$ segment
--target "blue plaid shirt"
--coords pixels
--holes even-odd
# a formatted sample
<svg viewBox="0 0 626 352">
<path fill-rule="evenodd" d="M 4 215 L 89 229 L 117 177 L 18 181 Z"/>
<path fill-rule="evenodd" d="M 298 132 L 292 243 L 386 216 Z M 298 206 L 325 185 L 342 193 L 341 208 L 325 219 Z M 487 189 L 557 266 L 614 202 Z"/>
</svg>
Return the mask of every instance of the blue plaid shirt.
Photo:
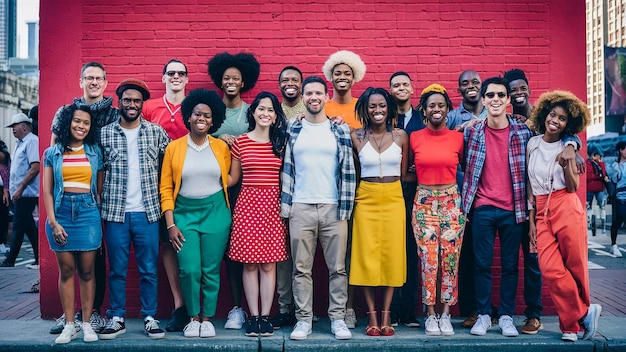
<svg viewBox="0 0 626 352">
<path fill-rule="evenodd" d="M 128 168 L 128 159 L 127 140 L 118 120 L 102 128 L 100 135 L 100 140 L 103 150 L 104 183 L 102 189 L 101 214 L 102 220 L 114 222 L 124 222 L 127 190 Z M 160 168 L 160 162 L 170 139 L 164 129 L 159 125 L 147 121 L 140 117 L 140 130 L 138 136 L 139 151 L 130 151 L 139 153 L 140 168 L 142 191 L 142 197 L 148 221 L 152 223 L 159 220 L 160 216 L 159 182 Z"/>
<path fill-rule="evenodd" d="M 352 151 L 352 145 L 349 128 L 347 124 L 339 125 L 331 121 L 331 131 L 335 134 L 338 150 L 339 176 L 337 187 L 339 191 L 338 208 L 338 220 L 348 220 L 353 212 L 356 186 L 356 174 Z M 295 163 L 293 155 L 293 149 L 297 139 L 302 129 L 302 123 L 299 121 L 295 121 L 288 126 L 288 138 L 281 177 L 282 184 L 281 189 L 281 216 L 289 219 L 295 185 Z"/>
</svg>

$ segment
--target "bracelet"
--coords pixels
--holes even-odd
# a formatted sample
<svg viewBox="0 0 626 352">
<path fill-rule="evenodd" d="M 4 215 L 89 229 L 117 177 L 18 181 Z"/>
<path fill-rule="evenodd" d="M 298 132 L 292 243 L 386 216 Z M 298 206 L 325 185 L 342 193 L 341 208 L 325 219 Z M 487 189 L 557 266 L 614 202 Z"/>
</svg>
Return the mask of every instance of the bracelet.
<svg viewBox="0 0 626 352">
<path fill-rule="evenodd" d="M 172 225 L 168 225 L 166 228 L 166 230 L 168 230 L 176 226 L 176 224 L 170 224 Z"/>
</svg>

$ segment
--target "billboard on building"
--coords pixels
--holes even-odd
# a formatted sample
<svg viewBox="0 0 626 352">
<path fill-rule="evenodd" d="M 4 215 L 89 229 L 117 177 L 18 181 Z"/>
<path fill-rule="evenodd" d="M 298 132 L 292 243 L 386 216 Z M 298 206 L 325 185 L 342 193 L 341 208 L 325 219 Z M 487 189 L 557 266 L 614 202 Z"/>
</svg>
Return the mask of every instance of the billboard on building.
<svg viewBox="0 0 626 352">
<path fill-rule="evenodd" d="M 605 47 L 604 53 L 605 61 L 605 100 L 606 122 L 606 130 L 622 134 L 626 134 L 626 48 Z"/>
</svg>

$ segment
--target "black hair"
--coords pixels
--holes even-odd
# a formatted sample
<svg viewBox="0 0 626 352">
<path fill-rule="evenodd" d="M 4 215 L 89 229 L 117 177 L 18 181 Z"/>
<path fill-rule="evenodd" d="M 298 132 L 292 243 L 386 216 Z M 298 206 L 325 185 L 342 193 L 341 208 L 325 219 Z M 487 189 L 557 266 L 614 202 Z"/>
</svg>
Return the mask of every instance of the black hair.
<svg viewBox="0 0 626 352">
<path fill-rule="evenodd" d="M 10 165 L 11 158 L 10 155 L 8 148 L 8 147 L 4 141 L 0 139 L 0 153 L 3 153 L 5 156 L 5 161 L 4 159 L 3 165 L 7 165 L 6 166 Z M 6 186 L 7 185 L 3 186 L 6 187 Z"/>
<path fill-rule="evenodd" d="M 304 93 L 305 86 L 311 83 L 321 83 L 324 87 L 325 93 L 328 93 L 328 88 L 325 80 L 318 76 L 309 76 L 303 80 L 302 87 L 302 93 Z"/>
<path fill-rule="evenodd" d="M 408 77 L 411 82 L 412 80 L 410 76 L 407 72 L 403 71 L 397 71 L 390 76 L 389 80 L 389 84 L 391 87 L 391 82 L 393 79 L 394 78 L 398 76 L 404 76 Z"/>
<path fill-rule="evenodd" d="M 438 91 L 433 90 L 426 93 L 423 93 L 420 98 L 419 104 L 417 108 L 419 110 L 422 112 L 424 120 L 426 121 L 425 112 L 426 107 L 428 99 L 433 95 L 438 94 L 442 95 L 444 97 L 448 111 L 446 112 L 449 113 L 453 110 L 453 105 L 446 90 L 442 93 Z"/>
<path fill-rule="evenodd" d="M 207 133 L 211 134 L 217 131 L 221 126 L 225 118 L 226 107 L 222 100 L 215 91 L 201 88 L 191 91 L 185 98 L 181 104 L 181 111 L 184 124 L 189 131 L 190 129 L 190 125 L 189 120 L 193 112 L 193 109 L 199 104 L 205 104 L 211 109 L 212 115 L 212 124 Z"/>
<path fill-rule="evenodd" d="M 60 145 L 63 151 L 71 151 L 70 143 L 72 139 L 70 127 L 75 111 L 81 111 L 86 112 L 90 117 L 91 122 L 89 131 L 83 142 L 84 144 L 95 145 L 97 142 L 96 123 L 92 112 L 89 105 L 81 103 L 74 103 L 62 107 L 58 116 L 58 123 L 53 126 L 52 131 L 57 137 L 56 138 L 55 143 Z"/>
<path fill-rule="evenodd" d="M 521 80 L 525 81 L 528 86 L 528 81 L 524 71 L 520 69 L 516 68 L 504 72 L 503 78 L 507 80 L 509 83 L 516 80 Z"/>
<path fill-rule="evenodd" d="M 298 72 L 300 76 L 300 80 L 302 81 L 303 79 L 303 75 L 301 71 L 301 70 L 294 66 L 286 66 L 281 70 L 279 75 L 278 78 L 279 84 L 280 82 L 280 78 L 285 71 L 289 70 L 293 70 Z"/>
<path fill-rule="evenodd" d="M 530 128 L 541 134 L 546 132 L 545 122 L 547 117 L 556 106 L 560 107 L 567 113 L 568 117 L 567 123 L 560 135 L 560 139 L 567 135 L 574 135 L 580 133 L 586 128 L 590 121 L 590 114 L 587 105 L 570 92 L 564 91 L 552 91 L 543 93 L 536 102 L 527 123 Z"/>
<path fill-rule="evenodd" d="M 272 150 L 275 155 L 280 158 L 283 159 L 287 138 L 287 121 L 284 112 L 280 103 L 275 95 L 266 91 L 264 91 L 258 94 L 248 109 L 247 114 L 247 119 L 249 126 L 248 132 L 256 129 L 256 122 L 254 117 L 254 113 L 259 104 L 262 99 L 268 98 L 271 100 L 276 117 L 275 121 L 270 127 L 270 140 L 272 144 Z"/>
<path fill-rule="evenodd" d="M 509 96 L 510 92 L 509 81 L 502 77 L 498 76 L 494 77 L 491 77 L 482 82 L 481 90 L 480 92 L 480 96 L 484 98 L 487 88 L 490 84 L 501 85 L 502 85 L 506 88 L 507 96 Z"/>
<path fill-rule="evenodd" d="M 81 80 L 86 69 L 93 67 L 100 68 L 103 72 L 105 80 L 106 78 L 106 71 L 103 65 L 97 62 L 93 61 L 92 61 L 84 64 L 81 69 Z"/>
<path fill-rule="evenodd" d="M 218 88 L 222 89 L 222 78 L 224 73 L 228 68 L 235 67 L 240 71 L 242 76 L 243 86 L 241 89 L 241 94 L 250 90 L 256 85 L 260 72 L 260 64 L 252 54 L 243 52 L 233 55 L 227 52 L 223 52 L 216 55 L 208 61 L 208 72 L 213 82 Z"/>
<path fill-rule="evenodd" d="M 383 88 L 378 88 L 368 87 L 358 99 L 355 107 L 355 111 L 364 129 L 370 128 L 370 118 L 368 109 L 370 96 L 378 94 L 382 95 L 386 101 L 387 105 L 387 115 L 386 126 L 388 131 L 390 131 L 397 125 L 397 104 L 393 98 L 387 90 Z"/>
<path fill-rule="evenodd" d="M 185 68 L 185 73 L 188 70 L 186 65 L 181 61 L 177 59 L 172 59 L 168 61 L 163 68 L 163 73 L 161 74 L 165 75 L 166 74 L 168 65 L 172 63 L 178 63 L 182 64 Z"/>
<path fill-rule="evenodd" d="M 619 141 L 616 145 L 616 150 L 618 153 L 618 162 L 622 161 L 621 160 L 621 155 L 620 150 L 626 148 L 626 141 Z"/>
</svg>

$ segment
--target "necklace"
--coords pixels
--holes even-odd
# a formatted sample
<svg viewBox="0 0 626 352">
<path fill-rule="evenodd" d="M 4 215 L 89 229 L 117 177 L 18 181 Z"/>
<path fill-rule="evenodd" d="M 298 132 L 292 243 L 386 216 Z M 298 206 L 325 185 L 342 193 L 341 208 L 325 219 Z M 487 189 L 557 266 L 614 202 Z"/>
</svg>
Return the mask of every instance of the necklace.
<svg viewBox="0 0 626 352">
<path fill-rule="evenodd" d="M 84 144 L 79 145 L 81 146 L 75 147 L 70 146 L 70 150 L 76 152 L 74 151 L 79 151 L 83 149 L 84 148 Z"/>
<path fill-rule="evenodd" d="M 164 104 L 169 112 L 171 116 L 170 120 L 171 122 L 175 122 L 175 120 L 174 116 L 181 108 L 180 104 L 173 112 L 169 105 L 166 99 L 165 94 L 163 97 Z"/>
<path fill-rule="evenodd" d="M 209 143 L 208 136 L 201 145 L 196 144 L 191 137 L 190 135 L 189 137 L 188 144 L 190 147 L 198 152 L 200 152 L 206 148 L 209 144 Z"/>
<path fill-rule="evenodd" d="M 371 129 L 369 130 L 371 138 L 374 140 L 378 150 L 379 168 L 379 177 L 382 178 L 383 176 L 382 160 L 381 153 L 381 145 L 387 132 L 385 131 L 382 135 L 380 139 L 380 141 L 377 141 Z"/>
</svg>

